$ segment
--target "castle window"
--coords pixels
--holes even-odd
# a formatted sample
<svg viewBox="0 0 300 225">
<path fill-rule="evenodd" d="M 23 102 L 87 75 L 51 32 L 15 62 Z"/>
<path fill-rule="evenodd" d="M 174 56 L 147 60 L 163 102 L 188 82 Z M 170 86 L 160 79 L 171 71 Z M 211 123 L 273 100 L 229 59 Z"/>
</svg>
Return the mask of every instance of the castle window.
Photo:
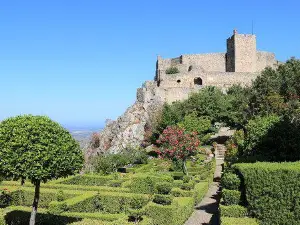
<svg viewBox="0 0 300 225">
<path fill-rule="evenodd" d="M 193 69 L 192 65 L 190 65 L 188 69 L 188 73 L 189 72 Z"/>
<path fill-rule="evenodd" d="M 182 80 L 177 80 L 177 83 L 180 83 L 181 81 Z"/>
<path fill-rule="evenodd" d="M 195 78 L 194 79 L 194 85 L 202 85 L 202 79 L 199 77 Z"/>
</svg>

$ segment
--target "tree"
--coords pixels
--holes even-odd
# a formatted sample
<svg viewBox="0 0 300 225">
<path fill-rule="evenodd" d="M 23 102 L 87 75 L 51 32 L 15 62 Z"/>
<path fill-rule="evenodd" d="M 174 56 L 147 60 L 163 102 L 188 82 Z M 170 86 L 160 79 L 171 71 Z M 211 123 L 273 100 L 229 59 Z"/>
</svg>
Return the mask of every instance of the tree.
<svg viewBox="0 0 300 225">
<path fill-rule="evenodd" d="M 0 171 L 7 177 L 13 178 L 15 180 L 24 180 L 29 179 L 35 186 L 35 191 L 30 220 L 30 225 L 34 225 L 37 211 L 40 193 L 40 184 L 49 180 L 75 174 L 83 167 L 83 155 L 78 142 L 74 140 L 69 132 L 51 119 L 45 116 L 22 115 L 6 119 L 0 123 Z"/>
<path fill-rule="evenodd" d="M 162 133 L 156 143 L 161 147 L 156 151 L 160 157 L 170 159 L 174 161 L 178 161 L 182 160 L 183 164 L 183 172 L 188 175 L 187 167 L 186 166 L 186 162 L 188 158 L 195 155 L 199 152 L 198 148 L 200 144 L 200 140 L 199 140 L 196 132 L 188 133 L 183 129 L 176 126 L 171 127 L 169 126 Z"/>
</svg>

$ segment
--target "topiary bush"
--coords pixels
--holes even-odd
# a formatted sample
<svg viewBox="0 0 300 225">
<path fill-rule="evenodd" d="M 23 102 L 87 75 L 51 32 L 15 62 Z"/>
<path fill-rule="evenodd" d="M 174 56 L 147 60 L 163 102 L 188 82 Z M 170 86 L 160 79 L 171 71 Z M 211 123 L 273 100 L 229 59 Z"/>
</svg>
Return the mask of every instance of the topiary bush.
<svg viewBox="0 0 300 225">
<path fill-rule="evenodd" d="M 153 202 L 158 203 L 156 204 L 167 205 L 171 205 L 172 201 L 172 196 L 168 195 L 155 194 L 153 198 Z"/>
<path fill-rule="evenodd" d="M 160 183 L 156 183 L 155 188 L 157 193 L 160 194 L 167 194 L 165 195 L 169 194 L 173 186 L 172 187 L 172 183 L 166 182 L 158 182 Z"/>
<path fill-rule="evenodd" d="M 241 203 L 241 193 L 240 191 L 232 190 L 223 189 L 222 192 L 222 197 L 224 206 L 225 205 L 237 205 Z"/>
<path fill-rule="evenodd" d="M 221 181 L 222 188 L 228 189 L 231 190 L 239 190 L 241 182 L 239 178 L 236 174 L 232 173 L 225 172 L 222 176 Z"/>
</svg>

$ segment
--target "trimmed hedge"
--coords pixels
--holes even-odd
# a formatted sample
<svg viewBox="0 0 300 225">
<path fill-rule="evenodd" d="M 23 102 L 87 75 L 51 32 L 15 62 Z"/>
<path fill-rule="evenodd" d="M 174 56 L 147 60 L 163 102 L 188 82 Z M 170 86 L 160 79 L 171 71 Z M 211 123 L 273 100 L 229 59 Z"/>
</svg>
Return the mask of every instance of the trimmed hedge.
<svg viewBox="0 0 300 225">
<path fill-rule="evenodd" d="M 193 192 L 193 196 L 195 200 L 196 205 L 197 204 L 200 203 L 203 198 L 207 192 L 209 188 L 209 184 L 206 182 L 201 182 L 196 184 L 194 189 Z"/>
<path fill-rule="evenodd" d="M 223 174 L 221 180 L 221 184 L 222 188 L 228 189 L 231 190 L 239 190 L 241 183 L 241 182 L 239 178 L 236 174 L 227 172 Z"/>
<path fill-rule="evenodd" d="M 34 190 L 33 188 L 23 187 L 19 187 L 18 190 L 11 192 L 12 201 L 12 205 L 25 206 L 32 206 L 32 204 L 34 197 Z M 59 192 L 59 190 L 49 189 L 41 189 L 40 191 L 40 195 L 39 206 L 43 208 L 47 208 L 50 202 L 53 201 L 57 200 Z M 80 192 L 74 191 L 65 191 L 67 192 L 63 192 L 65 198 L 72 198 L 81 194 Z"/>
<path fill-rule="evenodd" d="M 258 221 L 256 219 L 252 218 L 242 218 L 226 217 L 222 217 L 221 220 L 221 225 L 259 225 Z"/>
<path fill-rule="evenodd" d="M 55 201 L 50 203 L 49 207 L 49 211 L 54 214 L 59 214 L 65 211 L 76 212 L 96 212 L 119 213 L 126 212 L 130 208 L 135 208 L 137 201 L 141 207 L 145 206 L 149 201 L 149 196 L 140 194 L 125 193 L 107 192 L 100 193 L 92 192 L 93 193 L 88 193 L 60 202 Z"/>
<path fill-rule="evenodd" d="M 156 183 L 162 182 L 166 182 L 173 183 L 173 179 L 171 176 L 165 175 L 157 176 L 145 174 L 141 175 L 140 175 L 133 177 L 130 187 L 131 192 L 136 193 L 151 194 L 155 193 L 155 187 Z"/>
<path fill-rule="evenodd" d="M 194 199 L 189 197 L 183 198 L 185 197 L 180 197 L 178 198 L 174 198 L 174 199 L 171 205 L 164 206 L 151 202 L 146 206 L 146 214 L 153 220 L 153 224 L 164 225 L 182 225 L 189 217 L 193 212 L 194 210 Z"/>
<path fill-rule="evenodd" d="M 260 220 L 262 224 L 266 225 L 277 224 L 286 224 L 293 225 L 300 224 L 300 162 L 286 163 L 288 162 L 280 163 L 274 163 L 258 162 L 260 163 L 246 164 L 237 164 L 232 166 L 239 172 L 243 179 L 245 197 L 248 204 L 248 208 L 250 213 Z"/>
<path fill-rule="evenodd" d="M 241 203 L 241 193 L 240 191 L 232 190 L 223 189 L 222 192 L 222 197 L 224 206 L 225 205 L 237 205 Z"/>
<path fill-rule="evenodd" d="M 60 215 L 56 215 L 50 214 L 43 208 L 39 208 L 37 218 L 36 224 L 39 225 L 46 225 L 44 224 L 51 225 L 64 225 L 83 220 L 83 218 L 87 219 L 91 219 L 91 221 L 97 221 L 97 224 L 102 221 L 104 221 L 103 224 L 110 224 L 109 220 L 110 221 L 114 221 L 123 220 L 128 217 L 124 214 L 115 214 L 93 213 L 64 213 Z M 6 212 L 4 217 L 7 224 L 20 225 L 27 225 L 29 221 L 31 211 L 31 207 L 21 207 L 10 207 L 6 209 Z M 86 225 L 95 224 L 93 223 L 86 223 Z"/>
<path fill-rule="evenodd" d="M 76 185 L 61 184 L 53 183 L 52 181 L 50 182 L 45 184 L 41 184 L 41 189 L 52 189 L 69 190 L 88 191 L 111 192 L 130 192 L 130 189 L 128 188 L 115 187 L 99 186 Z M 10 187 L 11 190 L 11 186 L 18 187 L 20 187 L 20 182 L 12 181 L 4 181 L 0 184 L 3 185 L 6 187 Z M 35 187 L 30 183 L 26 183 L 22 186 L 27 187 Z"/>
<path fill-rule="evenodd" d="M 111 175 L 107 176 L 103 176 L 86 174 L 84 175 L 78 175 L 74 176 L 64 179 L 58 180 L 55 184 L 59 183 L 60 184 L 78 185 L 97 186 L 102 186 L 106 184 L 107 184 L 107 182 L 114 179 L 115 178 Z"/>
<path fill-rule="evenodd" d="M 235 218 L 242 217 L 246 217 L 247 215 L 247 208 L 244 207 L 239 205 L 229 205 L 231 206 L 220 205 L 220 213 L 221 217 L 237 217 Z"/>
</svg>

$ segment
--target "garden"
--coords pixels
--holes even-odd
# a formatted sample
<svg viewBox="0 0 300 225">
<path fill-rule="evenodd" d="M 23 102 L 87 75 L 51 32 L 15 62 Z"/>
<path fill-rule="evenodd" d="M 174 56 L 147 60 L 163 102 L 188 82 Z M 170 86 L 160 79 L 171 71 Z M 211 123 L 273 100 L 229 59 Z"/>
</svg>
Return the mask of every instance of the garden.
<svg viewBox="0 0 300 225">
<path fill-rule="evenodd" d="M 107 175 L 91 174 L 77 175 L 50 181 L 45 184 L 41 184 L 41 189 L 38 212 L 36 220 L 36 224 L 108 224 L 112 225 L 116 224 L 175 224 L 182 225 L 194 210 L 194 205 L 200 201 L 207 191 L 210 183 L 212 181 L 215 164 L 213 160 L 205 162 L 200 160 L 196 161 L 189 160 L 187 163 L 187 168 L 190 174 L 189 176 L 179 171 L 174 171 L 171 161 L 154 158 L 148 160 L 147 164 L 136 164 L 129 168 L 118 168 L 123 172 L 116 172 Z M 28 224 L 30 216 L 32 201 L 34 197 L 34 186 L 29 182 L 25 182 L 22 186 L 19 181 L 2 181 L 0 188 L 2 192 L 1 195 L 1 220 L 0 224 Z"/>
</svg>

